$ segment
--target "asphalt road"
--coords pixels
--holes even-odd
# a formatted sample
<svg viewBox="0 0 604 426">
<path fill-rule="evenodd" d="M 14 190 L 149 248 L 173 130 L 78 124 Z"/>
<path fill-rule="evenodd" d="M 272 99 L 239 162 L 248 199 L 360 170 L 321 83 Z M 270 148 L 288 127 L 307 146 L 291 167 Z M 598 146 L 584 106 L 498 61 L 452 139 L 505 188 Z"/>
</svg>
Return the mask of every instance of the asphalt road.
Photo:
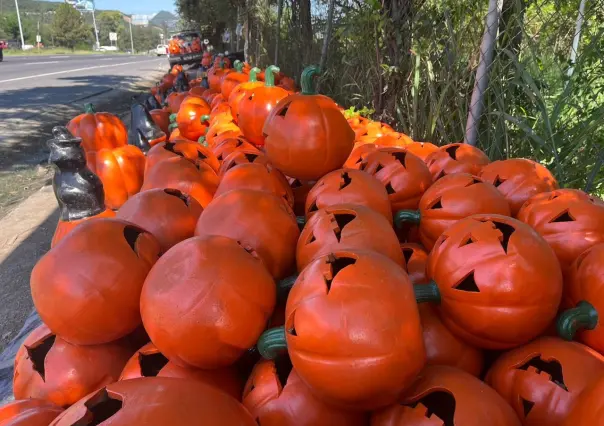
<svg viewBox="0 0 604 426">
<path fill-rule="evenodd" d="M 47 111 L 57 105 L 66 105 L 122 87 L 138 80 L 143 76 L 162 68 L 167 68 L 167 59 L 163 57 L 120 55 L 78 55 L 68 56 L 64 55 L 52 56 L 5 56 L 4 61 L 0 63 L 0 120 L 27 118 L 43 108 Z"/>
</svg>

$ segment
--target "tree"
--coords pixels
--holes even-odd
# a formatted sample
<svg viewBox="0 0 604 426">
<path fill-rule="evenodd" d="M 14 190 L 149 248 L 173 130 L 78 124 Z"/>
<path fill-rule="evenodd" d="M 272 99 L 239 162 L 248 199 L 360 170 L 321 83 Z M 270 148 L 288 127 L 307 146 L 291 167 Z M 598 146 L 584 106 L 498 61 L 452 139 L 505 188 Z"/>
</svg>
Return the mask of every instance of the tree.
<svg viewBox="0 0 604 426">
<path fill-rule="evenodd" d="M 91 29 L 84 21 L 80 13 L 71 6 L 67 4 L 62 4 L 57 9 L 52 25 L 52 29 L 56 43 L 61 46 L 67 47 L 73 50 L 78 43 L 90 41 L 92 33 Z"/>
<path fill-rule="evenodd" d="M 124 20 L 122 15 L 120 12 L 112 11 L 104 11 L 99 13 L 97 17 L 97 25 L 99 32 L 99 36 L 101 45 L 110 45 L 109 34 L 110 32 L 119 33 L 124 27 Z"/>
<path fill-rule="evenodd" d="M 12 13 L 7 15 L 0 17 L 0 27 L 2 27 L 3 32 L 7 34 L 10 39 L 20 39 L 19 28 L 18 21 L 16 13 Z"/>
</svg>

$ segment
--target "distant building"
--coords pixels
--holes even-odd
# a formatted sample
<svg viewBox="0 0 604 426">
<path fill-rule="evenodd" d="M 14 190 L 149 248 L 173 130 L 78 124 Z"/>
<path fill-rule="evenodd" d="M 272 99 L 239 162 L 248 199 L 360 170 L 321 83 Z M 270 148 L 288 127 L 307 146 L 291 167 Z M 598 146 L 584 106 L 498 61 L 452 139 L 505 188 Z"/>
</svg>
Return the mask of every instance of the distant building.
<svg viewBox="0 0 604 426">
<path fill-rule="evenodd" d="M 90 11 L 94 10 L 94 1 L 92 0 L 65 0 L 65 4 L 66 3 L 81 11 Z"/>
<path fill-rule="evenodd" d="M 139 26 L 145 26 L 149 25 L 149 22 L 154 15 L 132 15 L 132 25 Z"/>
</svg>

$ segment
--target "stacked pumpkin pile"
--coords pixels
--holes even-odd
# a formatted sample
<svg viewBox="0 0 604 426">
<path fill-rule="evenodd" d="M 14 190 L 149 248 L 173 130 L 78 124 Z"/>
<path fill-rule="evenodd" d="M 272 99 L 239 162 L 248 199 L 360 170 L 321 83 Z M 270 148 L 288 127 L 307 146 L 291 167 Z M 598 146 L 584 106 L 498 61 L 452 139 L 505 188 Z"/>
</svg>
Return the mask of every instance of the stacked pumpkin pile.
<svg viewBox="0 0 604 426">
<path fill-rule="evenodd" d="M 165 77 L 146 104 L 166 103 L 152 112 L 137 106 L 129 139 L 117 118 L 90 111 L 64 128 L 57 128 L 51 146 L 61 217 L 53 247 L 35 266 L 30 280 L 34 303 L 45 324 L 28 337 L 15 360 L 14 393 L 18 401 L 0 409 L 0 423 L 37 425 L 350 425 L 395 426 L 438 425 L 602 425 L 604 377 L 604 331 L 598 326 L 604 288 L 604 202 L 578 190 L 560 189 L 548 169 L 526 158 L 492 162 L 479 149 L 459 143 L 441 147 L 414 141 L 386 125 L 357 117 L 346 119 L 340 106 L 314 91 L 315 66 L 304 70 L 300 93 L 293 93 L 292 81 L 270 66 L 264 73 L 237 62 L 231 70 L 219 56 L 208 74 L 209 89 L 201 88 L 202 79 L 187 79 L 181 69 Z"/>
</svg>

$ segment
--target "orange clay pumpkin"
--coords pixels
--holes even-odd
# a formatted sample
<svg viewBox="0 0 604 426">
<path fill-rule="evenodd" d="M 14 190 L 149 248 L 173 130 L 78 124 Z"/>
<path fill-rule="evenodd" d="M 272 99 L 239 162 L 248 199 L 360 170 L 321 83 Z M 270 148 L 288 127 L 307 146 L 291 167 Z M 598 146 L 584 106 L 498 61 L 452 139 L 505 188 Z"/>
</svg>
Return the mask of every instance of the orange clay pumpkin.
<svg viewBox="0 0 604 426">
<path fill-rule="evenodd" d="M 360 127 L 355 130 L 355 143 L 374 143 L 379 138 L 387 134 L 394 132 L 391 126 L 384 123 L 371 121 L 367 121 L 365 125 Z"/>
<path fill-rule="evenodd" d="M 169 124 L 170 126 L 170 111 L 163 109 L 155 109 L 150 111 L 150 115 L 154 122 L 166 135 L 170 135 Z"/>
<path fill-rule="evenodd" d="M 169 111 L 173 114 L 178 113 L 181 105 L 184 100 L 189 96 L 189 92 L 172 92 L 166 99 L 166 105 Z"/>
<path fill-rule="evenodd" d="M 251 90 L 259 87 L 263 87 L 264 83 L 257 80 L 257 74 L 261 70 L 258 68 L 253 68 L 249 73 L 249 81 L 240 84 L 234 87 L 227 99 L 228 103 L 231 108 L 234 119 L 237 123 L 237 119 L 239 111 L 239 103 L 247 94 Z"/>
<path fill-rule="evenodd" d="M 294 367 L 302 380 L 310 387 L 313 394 L 325 403 L 357 410 L 372 410 L 394 403 L 400 394 L 411 385 L 425 364 L 425 353 L 419 315 L 408 276 L 400 266 L 385 256 L 372 252 L 338 251 L 315 260 L 300 274 L 287 299 L 285 326 L 265 331 L 258 343 L 258 349 L 264 358 L 273 359 L 284 350 L 288 352 Z"/>
<path fill-rule="evenodd" d="M 483 180 L 492 184 L 504 195 L 510 206 L 512 214 L 515 217 L 524 203 L 533 196 L 540 193 L 552 191 L 558 189 L 558 184 L 555 178 L 547 168 L 531 160 L 520 158 L 515 158 L 506 160 L 496 161 L 485 166 L 482 170 L 480 176 Z"/>
<path fill-rule="evenodd" d="M 43 399 L 62 407 L 67 407 L 73 404 L 91 392 L 118 379 L 121 371 L 133 352 L 123 341 L 89 346 L 72 345 L 53 333 L 45 325 L 41 325 L 28 336 L 20 347 L 15 357 L 13 388 L 14 394 L 16 399 L 34 398 Z"/>
<path fill-rule="evenodd" d="M 169 361 L 157 348 L 153 343 L 148 343 L 136 352 L 125 365 L 119 380 L 129 380 L 144 377 L 170 377 L 194 380 L 204 383 L 224 392 L 236 399 L 240 400 L 243 385 L 234 368 L 230 367 L 208 370 L 204 370 L 179 366 Z"/>
<path fill-rule="evenodd" d="M 362 161 L 371 153 L 375 151 L 378 147 L 373 144 L 368 143 L 366 144 L 355 144 L 353 150 L 344 164 L 344 168 L 351 168 L 358 169 Z"/>
<path fill-rule="evenodd" d="M 463 371 L 447 366 L 428 366 L 420 375 L 414 386 L 401 397 L 398 403 L 378 412 L 373 413 L 370 426 L 451 426 L 455 425 L 472 426 L 522 426 L 513 409 L 495 391 L 478 379 Z"/>
<path fill-rule="evenodd" d="M 264 329 L 276 303 L 276 287 L 271 277 L 258 258 L 248 252 L 237 240 L 218 236 L 207 236 L 189 239 L 175 246 L 161 257 L 146 279 L 141 296 L 141 312 L 144 326 L 154 344 L 172 362 L 180 366 L 189 366 L 208 369 L 232 365 L 246 350 L 252 346 Z M 234 222 L 226 220 L 232 227 Z"/>
<path fill-rule="evenodd" d="M 601 397 L 604 395 L 604 376 L 602 376 L 590 386 L 586 388 L 563 423 L 563 426 L 576 426 L 580 425 L 599 426 L 604 426 L 604 418 L 601 413 L 604 411 L 604 398 Z"/>
<path fill-rule="evenodd" d="M 351 250 L 366 250 L 382 254 L 390 258 L 399 265 L 403 265 L 403 254 L 401 250 L 395 233 L 391 225 L 383 216 L 371 209 L 362 205 L 344 204 L 338 204 L 327 207 L 316 212 L 304 227 L 297 244 L 296 256 L 298 271 L 302 271 L 307 265 L 316 259 L 334 251 Z"/>
<path fill-rule="evenodd" d="M 292 78 L 283 76 L 285 77 L 280 78 L 278 86 L 283 88 L 291 92 L 295 92 L 296 90 L 296 84 L 294 80 Z"/>
<path fill-rule="evenodd" d="M 513 407 L 525 426 L 539 426 L 543 425 L 560 426 L 569 413 L 573 405 L 579 400 L 584 389 L 597 380 L 604 372 L 604 357 L 580 344 L 549 337 L 543 337 L 519 348 L 507 352 L 499 357 L 490 369 L 485 381 L 492 387 Z"/>
<path fill-rule="evenodd" d="M 411 153 L 414 154 L 420 158 L 425 162 L 429 155 L 437 151 L 439 147 L 431 143 L 427 142 L 415 142 L 415 141 L 405 146 L 406 150 Z"/>
<path fill-rule="evenodd" d="M 235 61 L 234 65 L 235 71 L 230 73 L 226 75 L 222 81 L 221 86 L 221 93 L 224 99 L 224 100 L 228 100 L 231 93 L 234 88 L 241 83 L 247 82 L 249 79 L 249 75 L 242 72 L 243 68 L 243 64 L 239 61 Z"/>
<path fill-rule="evenodd" d="M 604 301 L 602 297 L 604 290 L 604 244 L 598 244 L 585 251 L 574 261 L 568 271 L 565 283 L 564 308 L 571 308 L 562 313 L 558 321 L 558 328 L 560 336 L 568 340 L 576 339 L 604 355 L 604 328 L 599 320 L 604 313 Z"/>
<path fill-rule="evenodd" d="M 210 127 L 209 127 L 205 137 L 205 143 L 211 148 L 215 147 L 224 140 L 229 138 L 242 136 L 241 130 L 235 123 L 231 122 L 216 122 Z"/>
<path fill-rule="evenodd" d="M 219 170 L 218 175 L 222 178 L 229 170 L 238 165 L 243 164 L 252 163 L 263 164 L 265 165 L 270 163 L 267 157 L 255 147 L 251 149 L 239 149 L 233 152 L 223 159 L 222 163 Z"/>
<path fill-rule="evenodd" d="M 25 399 L 21 400 L 15 400 L 0 407 L 0 426 L 48 426 L 63 410 L 63 409 L 47 401 L 39 399 Z"/>
<path fill-rule="evenodd" d="M 359 169 L 370 174 L 379 180 L 385 187 L 388 193 L 392 209 L 394 213 L 402 209 L 417 209 L 422 196 L 432 183 L 432 178 L 429 170 L 425 163 L 418 157 L 400 148 L 378 148 L 377 150 L 368 154 L 359 165 Z"/>
<path fill-rule="evenodd" d="M 97 151 L 101 149 L 111 149 L 121 147 L 127 145 L 128 139 L 127 129 L 120 119 L 116 116 L 112 114 L 104 112 L 97 113 L 92 104 L 86 104 L 84 113 L 76 117 L 69 122 L 66 127 L 73 135 L 82 139 L 82 146 L 86 153 Z"/>
<path fill-rule="evenodd" d="M 153 147 L 147 154 L 147 159 L 145 169 L 145 175 L 159 162 L 167 158 L 182 157 L 193 163 L 201 161 L 207 164 L 213 171 L 218 171 L 220 164 L 218 160 L 211 150 L 196 142 L 191 142 L 183 141 L 181 142 L 171 142 L 161 143 Z"/>
<path fill-rule="evenodd" d="M 391 147 L 404 148 L 414 142 L 410 137 L 403 133 L 394 132 L 390 132 L 383 135 L 379 137 L 373 142 L 376 146 L 381 147 Z"/>
<path fill-rule="evenodd" d="M 176 117 L 176 122 L 181 135 L 186 138 L 195 141 L 196 141 L 207 132 L 210 109 L 209 105 L 202 98 L 196 98 L 196 102 L 189 102 L 181 106 Z"/>
<path fill-rule="evenodd" d="M 518 219 L 534 228 L 553 248 L 564 271 L 568 269 L 573 261 L 583 252 L 594 245 L 604 242 L 604 202 L 579 190 L 573 189 L 561 189 L 552 192 L 538 194 L 532 197 L 523 205 L 518 214 Z"/>
<path fill-rule="evenodd" d="M 177 76 L 172 74 L 168 73 L 163 77 L 159 86 L 159 91 L 163 93 L 170 89 L 174 86 L 174 82 Z"/>
<path fill-rule="evenodd" d="M 268 66 L 266 73 L 266 80 L 264 85 L 252 89 L 246 92 L 245 96 L 241 99 L 237 107 L 238 116 L 237 121 L 241 130 L 248 141 L 258 146 L 263 146 L 265 142 L 265 134 L 263 130 L 265 123 L 271 112 L 279 102 L 288 96 L 289 94 L 286 90 L 275 86 L 273 73 L 280 70 L 275 66 Z M 275 165 L 287 173 L 282 167 L 277 164 Z"/>
<path fill-rule="evenodd" d="M 401 210 L 395 214 L 395 220 L 399 228 L 405 223 L 419 224 L 419 230 L 421 242 L 427 249 L 431 250 L 439 236 L 451 225 L 461 219 L 474 214 L 490 213 L 510 216 L 509 206 L 503 195 L 491 184 L 483 182 L 480 178 L 464 173 L 458 174 L 448 175 L 434 183 L 424 194 L 420 200 L 418 210 Z"/>
<path fill-rule="evenodd" d="M 281 198 L 269 193 L 244 189 L 229 191 L 217 198 L 206 207 L 197 224 L 195 235 L 199 236 L 218 235 L 231 238 L 241 243 L 244 248 L 256 253 L 257 257 L 262 261 L 271 275 L 277 279 L 285 278 L 293 271 L 295 262 L 295 247 L 300 234 L 295 217 L 289 205 Z"/>
<path fill-rule="evenodd" d="M 148 231 L 158 240 L 162 252 L 165 252 L 178 243 L 193 236 L 197 221 L 203 210 L 200 204 L 192 197 L 176 189 L 152 189 L 138 194 L 123 205 L 118 212 L 117 217 L 134 224 Z"/>
<path fill-rule="evenodd" d="M 78 225 L 93 218 L 111 217 L 116 216 L 114 212 L 105 207 L 105 196 L 102 183 L 99 178 L 90 171 L 86 164 L 85 153 L 81 146 L 81 139 L 73 137 L 65 127 L 56 127 L 52 130 L 54 138 L 47 143 L 50 150 L 49 163 L 56 168 L 53 179 L 53 189 L 59 205 L 60 217 L 51 244 L 52 248 Z"/>
<path fill-rule="evenodd" d="M 405 269 L 408 274 L 412 284 L 421 284 L 427 282 L 426 273 L 426 265 L 428 257 L 428 253 L 426 251 L 421 245 L 413 243 L 401 243 L 400 246 L 405 262 Z"/>
<path fill-rule="evenodd" d="M 479 175 L 483 167 L 489 163 L 489 160 L 485 153 L 479 149 L 464 143 L 456 143 L 447 145 L 441 147 L 426 158 L 426 162 L 435 181 L 446 175 L 457 173 L 467 173 L 475 175 Z"/>
<path fill-rule="evenodd" d="M 212 110 L 210 114 L 210 123 L 219 122 L 229 122 L 233 121 L 233 119 L 230 106 L 226 102 L 222 102 L 214 108 Z"/>
<path fill-rule="evenodd" d="M 414 286 L 418 302 L 439 302 L 442 321 L 454 334 L 473 346 L 486 349 L 508 349 L 527 343 L 545 331 L 556 315 L 562 294 L 562 275 L 553 251 L 545 241 L 530 227 L 514 219 L 498 215 L 473 215 L 450 226 L 439 238 L 428 259 L 427 276 L 432 280 L 430 284 Z"/>
<path fill-rule="evenodd" d="M 302 75 L 302 92 L 288 97 L 280 101 L 267 118 L 263 129 L 265 149 L 269 160 L 286 175 L 303 180 L 315 180 L 334 170 L 341 168 L 352 151 L 354 140 L 354 133 L 333 100 L 325 96 L 317 94 L 313 86 L 313 78 L 319 71 L 318 67 L 312 66 L 305 69 Z M 242 129 L 246 135 L 246 128 L 242 122 Z"/>
<path fill-rule="evenodd" d="M 308 195 L 306 201 L 306 219 L 309 220 L 312 215 L 319 210 L 337 204 L 353 204 L 362 205 L 370 208 L 381 214 L 392 224 L 392 214 L 387 191 L 384 187 L 377 179 L 362 171 L 350 169 L 341 169 L 330 173 L 319 179 Z"/>
<path fill-rule="evenodd" d="M 139 192 L 143 183 L 145 163 L 145 155 L 138 147 L 131 145 L 124 146 L 112 149 L 102 149 L 98 151 L 86 153 L 87 167 L 102 180 L 105 196 L 105 203 L 107 208 L 115 210 L 120 208 L 129 198 Z"/>
<path fill-rule="evenodd" d="M 107 343 L 125 336 L 134 330 L 140 323 L 139 299 L 143 282 L 148 272 L 159 256 L 159 243 L 151 234 L 125 221 L 114 219 L 96 219 L 81 224 L 41 258 L 32 271 L 30 282 L 33 302 L 42 320 L 52 331 L 73 344 L 89 345 Z"/>
<path fill-rule="evenodd" d="M 209 90 L 204 91 L 202 95 L 202 98 L 209 104 L 211 104 L 213 100 L 219 93 L 211 89 L 207 89 Z"/>
<path fill-rule="evenodd" d="M 246 189 L 267 192 L 279 197 L 291 207 L 294 205 L 294 196 L 287 180 L 283 174 L 271 164 L 251 163 L 247 163 L 238 165 L 228 170 L 222 177 L 215 195 L 217 197 L 232 190 L 241 189 Z"/>
<path fill-rule="evenodd" d="M 309 388 L 300 378 L 293 368 L 287 376 L 284 367 L 276 366 L 274 361 L 266 360 L 261 360 L 254 368 L 245 387 L 243 395 L 243 404 L 257 421 L 259 426 L 366 426 L 367 422 L 366 413 L 352 412 L 328 405 L 313 395 Z"/>
<path fill-rule="evenodd" d="M 316 181 L 301 181 L 294 178 L 288 177 L 289 184 L 292 189 L 294 196 L 294 213 L 298 216 L 303 218 L 305 215 L 305 210 L 306 200 L 309 193 L 316 183 Z"/>
<path fill-rule="evenodd" d="M 225 67 L 224 59 L 217 59 L 218 60 L 214 63 L 214 67 L 208 71 L 207 75 L 208 77 L 208 82 L 210 89 L 218 93 L 222 92 L 221 91 L 221 83 L 224 76 L 229 73 L 233 71 Z"/>
<path fill-rule="evenodd" d="M 220 163 L 230 155 L 230 154 L 236 151 L 243 150 L 247 150 L 259 152 L 255 146 L 246 141 L 243 137 L 231 137 L 227 138 L 213 148 L 212 147 L 212 151 Z"/>
<path fill-rule="evenodd" d="M 124 426 L 142 425 L 149 426 L 184 425 L 194 425 L 203 423 L 204 426 L 257 426 L 252 417 L 238 401 L 213 387 L 197 381 L 163 377 L 151 377 L 122 381 L 110 384 L 87 396 L 61 414 L 54 422 L 53 426 L 93 425 Z"/>
<path fill-rule="evenodd" d="M 145 177 L 144 183 L 141 191 L 160 188 L 164 189 L 168 188 L 177 189 L 186 194 L 191 195 L 204 209 L 212 200 L 215 192 L 218 186 L 219 178 L 211 167 L 203 161 L 198 161 L 193 163 L 184 158 L 178 157 L 163 159 L 149 170 Z"/>
<path fill-rule="evenodd" d="M 220 105 L 226 102 L 226 101 L 222 95 L 223 94 L 219 93 L 213 98 L 211 104 L 210 102 L 210 106 L 212 110 L 216 108 Z"/>
</svg>

